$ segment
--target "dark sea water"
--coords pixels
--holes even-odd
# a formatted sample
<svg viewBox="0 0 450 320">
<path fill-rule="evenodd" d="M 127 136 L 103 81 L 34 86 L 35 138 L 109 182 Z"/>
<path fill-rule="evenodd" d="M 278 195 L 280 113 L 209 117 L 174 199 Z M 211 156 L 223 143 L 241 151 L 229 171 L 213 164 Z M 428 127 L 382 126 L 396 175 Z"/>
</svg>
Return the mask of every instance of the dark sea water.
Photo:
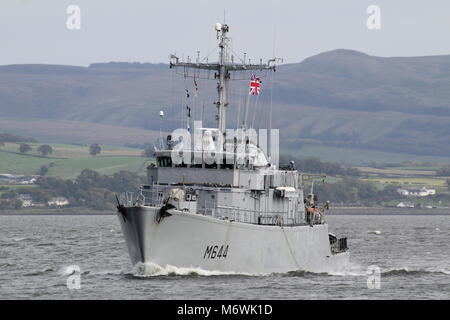
<svg viewBox="0 0 450 320">
<path fill-rule="evenodd" d="M 327 218 L 331 232 L 348 236 L 351 253 L 351 264 L 345 272 L 337 274 L 318 274 L 299 272 L 291 272 L 286 274 L 250 275 L 224 274 L 199 270 L 169 268 L 156 270 L 153 274 L 141 275 L 131 266 L 118 221 L 116 216 L 0 216 L 0 299 L 450 299 L 450 216 L 331 216 Z M 367 283 L 368 278 L 367 269 L 371 264 L 380 267 L 380 288 L 369 289 Z M 78 276 L 70 268 L 76 264 L 80 269 L 80 289 L 68 289 L 67 284 L 68 277 Z"/>
</svg>

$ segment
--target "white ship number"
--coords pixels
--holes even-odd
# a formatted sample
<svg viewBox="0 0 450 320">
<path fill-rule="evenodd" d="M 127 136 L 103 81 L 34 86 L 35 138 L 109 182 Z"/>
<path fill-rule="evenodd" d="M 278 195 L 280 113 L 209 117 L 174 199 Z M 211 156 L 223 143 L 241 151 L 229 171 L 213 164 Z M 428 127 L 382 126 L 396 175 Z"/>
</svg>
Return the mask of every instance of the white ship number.
<svg viewBox="0 0 450 320">
<path fill-rule="evenodd" d="M 207 246 L 207 247 L 204 254 L 204 259 L 205 259 L 226 258 L 227 257 L 229 245 L 220 245 L 222 246 L 214 245 L 210 245 L 212 246 Z"/>
</svg>

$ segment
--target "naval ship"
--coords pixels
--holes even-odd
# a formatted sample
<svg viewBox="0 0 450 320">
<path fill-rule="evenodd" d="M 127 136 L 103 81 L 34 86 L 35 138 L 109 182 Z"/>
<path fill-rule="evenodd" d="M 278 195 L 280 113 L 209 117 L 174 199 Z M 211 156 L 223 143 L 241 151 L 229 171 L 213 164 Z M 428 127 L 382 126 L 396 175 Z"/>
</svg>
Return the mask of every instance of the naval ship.
<svg viewBox="0 0 450 320">
<path fill-rule="evenodd" d="M 174 55 L 170 55 L 170 68 L 183 71 L 184 77 L 189 76 L 188 70 L 195 71 L 189 75 L 199 78 L 202 71 L 217 82 L 217 127 L 212 128 L 196 127 L 193 132 L 183 129 L 168 136 L 155 151 L 156 163 L 147 166 L 147 182 L 134 197 L 128 193 L 121 201 L 118 197 L 118 216 L 132 264 L 143 266 L 152 266 L 186 268 L 198 268 L 203 270 L 254 274 L 281 273 L 300 270 L 310 272 L 337 272 L 345 268 L 349 260 L 349 255 L 346 238 L 340 238 L 329 232 L 325 217 L 328 202 L 320 205 L 313 189 L 314 177 L 296 170 L 293 161 L 286 167 L 277 166 L 270 151 L 263 150 L 260 139 L 255 139 L 253 130 L 245 125 L 234 131 L 228 130 L 226 126 L 226 112 L 229 105 L 229 81 L 233 80 L 233 73 L 240 73 L 247 77 L 250 73 L 275 71 L 277 58 L 255 64 L 243 59 L 238 64 L 230 54 L 229 25 L 217 23 L 215 29 L 218 42 L 219 60 L 213 63 L 200 61 L 183 61 Z M 304 184 L 312 179 L 311 187 Z"/>
</svg>

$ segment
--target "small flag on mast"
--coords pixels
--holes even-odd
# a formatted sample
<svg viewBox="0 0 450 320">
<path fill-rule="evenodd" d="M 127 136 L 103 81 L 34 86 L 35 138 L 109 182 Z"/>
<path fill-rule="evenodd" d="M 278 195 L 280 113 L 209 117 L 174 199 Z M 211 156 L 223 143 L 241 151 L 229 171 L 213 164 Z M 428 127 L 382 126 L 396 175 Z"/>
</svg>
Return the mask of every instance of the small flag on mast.
<svg viewBox="0 0 450 320">
<path fill-rule="evenodd" d="M 255 76 L 256 75 L 252 75 L 250 85 L 250 95 L 259 95 L 260 91 L 260 85 L 261 83 L 260 78 Z"/>
<path fill-rule="evenodd" d="M 197 97 L 198 91 L 198 87 L 195 77 L 194 78 L 194 83 L 195 89 L 194 96 Z"/>
<path fill-rule="evenodd" d="M 186 113 L 187 119 L 186 118 L 187 129 L 189 133 L 190 131 L 190 123 L 191 113 L 191 109 L 187 104 L 186 107 Z"/>
<path fill-rule="evenodd" d="M 190 118 L 191 116 L 191 109 L 187 104 L 186 108 L 187 112 L 187 117 Z"/>
</svg>

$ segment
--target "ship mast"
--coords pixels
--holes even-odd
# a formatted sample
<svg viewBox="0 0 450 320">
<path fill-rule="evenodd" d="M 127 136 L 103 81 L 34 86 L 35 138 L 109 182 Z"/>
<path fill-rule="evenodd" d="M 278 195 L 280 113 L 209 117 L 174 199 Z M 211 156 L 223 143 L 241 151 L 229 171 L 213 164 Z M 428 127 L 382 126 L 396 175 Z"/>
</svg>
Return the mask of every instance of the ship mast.
<svg viewBox="0 0 450 320">
<path fill-rule="evenodd" d="M 218 34 L 218 39 L 220 34 L 220 41 L 219 46 L 220 50 L 219 63 L 219 81 L 217 85 L 219 100 L 217 103 L 218 109 L 218 115 L 217 119 L 218 123 L 218 128 L 221 133 L 225 133 L 226 127 L 226 108 L 228 105 L 227 99 L 228 99 L 227 93 L 228 85 L 228 81 L 230 77 L 229 72 L 226 67 L 227 61 L 227 52 L 229 37 L 228 39 L 226 35 L 230 28 L 226 24 L 222 25 L 216 25 L 216 30 Z"/>
<path fill-rule="evenodd" d="M 225 135 L 226 127 L 226 111 L 228 104 L 228 83 L 231 78 L 231 71 L 271 70 L 275 70 L 275 58 L 270 60 L 264 65 L 261 60 L 260 64 L 246 64 L 246 62 L 238 63 L 230 62 L 228 58 L 228 48 L 230 38 L 226 35 L 229 31 L 229 26 L 225 24 L 216 23 L 215 28 L 219 42 L 219 61 L 216 63 L 201 63 L 198 61 L 195 63 L 189 61 L 185 62 L 181 62 L 177 56 L 171 54 L 170 68 L 183 67 L 185 71 L 184 76 L 188 77 L 189 75 L 186 69 L 192 69 L 215 70 L 214 79 L 218 79 L 217 87 L 218 93 L 218 101 L 214 103 L 217 105 L 218 111 L 216 118 L 218 122 L 218 128 L 222 135 Z"/>
</svg>

